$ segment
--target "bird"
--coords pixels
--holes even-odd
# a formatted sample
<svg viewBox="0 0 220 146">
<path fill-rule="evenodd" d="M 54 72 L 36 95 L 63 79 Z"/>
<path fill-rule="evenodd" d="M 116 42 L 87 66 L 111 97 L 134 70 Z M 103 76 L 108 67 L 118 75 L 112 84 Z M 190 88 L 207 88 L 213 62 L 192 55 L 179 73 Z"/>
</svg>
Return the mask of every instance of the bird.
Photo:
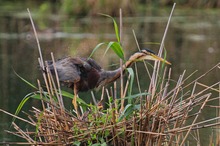
<svg viewBox="0 0 220 146">
<path fill-rule="evenodd" d="M 85 92 L 95 88 L 99 88 L 117 80 L 121 76 L 121 72 L 123 72 L 124 73 L 126 68 L 130 67 L 133 63 L 139 61 L 148 60 L 161 61 L 167 64 L 171 65 L 171 63 L 162 58 L 158 56 L 152 51 L 148 49 L 144 49 L 137 52 L 130 56 L 130 57 L 122 66 L 117 69 L 111 71 L 102 69 L 100 65 L 93 60 L 92 58 L 74 57 L 66 57 L 58 60 L 54 62 L 56 64 L 54 65 L 52 61 L 47 61 L 48 63 L 48 68 L 53 76 L 54 74 L 55 76 L 55 71 L 54 66 L 56 68 L 59 80 L 62 83 L 68 87 L 72 89 L 73 89 L 74 95 L 72 102 L 73 105 L 76 112 L 76 114 L 78 114 L 77 101 L 78 92 Z"/>
</svg>

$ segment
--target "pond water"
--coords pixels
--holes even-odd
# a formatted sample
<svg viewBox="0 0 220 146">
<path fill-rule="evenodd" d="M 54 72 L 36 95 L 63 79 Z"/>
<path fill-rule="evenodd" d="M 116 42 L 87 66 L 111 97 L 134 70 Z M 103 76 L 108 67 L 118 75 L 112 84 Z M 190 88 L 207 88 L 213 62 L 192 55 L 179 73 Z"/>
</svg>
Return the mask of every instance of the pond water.
<svg viewBox="0 0 220 146">
<path fill-rule="evenodd" d="M 165 42 L 165 46 L 167 53 L 167 58 L 172 64 L 172 79 L 177 81 L 180 74 L 186 69 L 186 76 L 197 70 L 196 78 L 205 72 L 220 61 L 220 42 L 219 38 L 220 30 L 220 10 L 214 10 L 178 9 L 176 9 L 172 18 L 171 22 Z M 35 91 L 18 77 L 15 72 L 33 84 L 37 85 L 36 79 L 42 79 L 41 74 L 38 68 L 38 63 L 37 59 L 39 55 L 30 22 L 26 11 L 19 13 L 15 11 L 4 15 L 0 15 L 0 79 L 0 108 L 10 112 L 14 113 L 20 101 L 29 93 Z M 110 41 L 116 41 L 113 25 L 111 20 L 100 16 L 96 16 L 76 19 L 69 16 L 57 15 L 59 16 L 49 14 L 41 17 L 36 17 L 33 13 L 33 18 L 36 24 L 44 59 L 51 59 L 50 54 L 52 51 L 57 59 L 66 56 L 79 56 L 88 57 L 98 43 Z M 155 52 L 157 52 L 165 29 L 169 14 L 171 9 L 162 9 L 158 10 L 148 10 L 140 12 L 134 17 L 123 17 L 123 29 L 122 42 L 125 52 L 127 58 L 138 49 L 136 45 L 132 30 L 134 30 L 141 48 L 149 48 Z M 119 60 L 116 55 L 109 51 L 108 55 L 103 56 L 105 49 L 99 49 L 93 57 L 104 69 L 109 69 L 112 64 L 118 65 Z M 12 118 L 4 114 L 0 113 L 0 141 L 8 141 L 10 137 L 2 130 L 9 128 Z M 219 69 L 204 79 L 205 85 L 211 85 L 220 79 Z M 39 104 L 36 100 L 29 100 L 23 109 L 28 109 Z M 204 112 L 203 118 L 206 119 L 210 114 L 215 115 L 215 110 Z M 81 97 L 90 96 L 90 92 L 88 95 L 82 94 Z"/>
</svg>

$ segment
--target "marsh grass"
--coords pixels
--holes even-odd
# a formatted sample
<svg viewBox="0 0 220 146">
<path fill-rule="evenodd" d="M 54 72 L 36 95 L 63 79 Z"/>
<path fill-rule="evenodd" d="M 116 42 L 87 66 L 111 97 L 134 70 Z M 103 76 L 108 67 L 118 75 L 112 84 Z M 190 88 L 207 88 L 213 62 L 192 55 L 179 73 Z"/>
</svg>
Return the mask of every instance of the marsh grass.
<svg viewBox="0 0 220 146">
<path fill-rule="evenodd" d="M 1 111 L 12 116 L 17 119 L 29 125 L 30 129 L 21 129 L 13 120 L 12 125 L 14 131 L 5 131 L 26 140 L 26 142 L 17 142 L 13 143 L 24 145 L 100 145 L 104 146 L 107 145 L 150 145 L 154 146 L 169 145 L 178 145 L 182 146 L 188 143 L 188 138 L 192 138 L 197 144 L 200 144 L 199 130 L 202 128 L 214 127 L 220 124 L 218 115 L 215 117 L 200 121 L 198 120 L 202 113 L 208 102 L 213 101 L 219 102 L 219 96 L 211 98 L 212 93 L 216 92 L 220 93 L 219 87 L 220 83 L 219 81 L 211 85 L 205 85 L 201 80 L 207 77 L 209 73 L 220 69 L 220 62 L 206 72 L 189 82 L 194 74 L 186 76 L 184 71 L 175 83 L 171 78 L 171 68 L 166 66 L 163 62 L 155 62 L 153 66 L 153 72 L 149 71 L 149 65 L 143 61 L 146 69 L 146 79 L 150 78 L 149 83 L 144 86 L 140 86 L 140 79 L 138 75 L 139 70 L 144 71 L 135 65 L 135 69 L 127 69 L 128 75 L 124 85 L 114 83 L 113 87 L 107 88 L 103 87 L 101 97 L 101 101 L 96 101 L 92 93 L 92 97 L 94 102 L 89 104 L 78 98 L 77 102 L 81 111 L 81 116 L 77 117 L 73 110 L 66 109 L 63 100 L 64 97 L 73 98 L 72 94 L 61 90 L 57 73 L 54 79 L 49 71 L 43 73 L 44 81 L 37 80 L 38 86 L 38 91 L 28 94 L 18 108 L 15 115 L 2 110 Z M 23 106 L 28 98 L 34 98 L 41 101 L 42 107 L 32 107 L 29 112 L 26 112 L 26 118 L 24 119 L 17 116 Z M 121 45 L 119 32 L 117 29 L 116 34 L 118 42 L 114 42 L 108 43 L 107 48 L 113 47 L 116 54 L 124 61 L 123 51 Z M 164 41 L 168 28 L 172 13 L 172 11 L 163 37 L 158 55 L 166 57 L 166 53 L 163 53 L 164 47 Z M 139 92 L 134 94 L 132 91 L 134 81 L 136 80 Z M 39 62 L 41 67 L 48 66 L 43 61 L 42 55 L 40 55 Z M 210 145 L 215 144 L 213 134 L 210 138 Z M 37 34 L 32 20 L 33 27 L 37 40 Z M 103 103 L 103 98 L 107 98 L 107 102 Z M 103 108 L 103 104 L 107 104 L 108 108 Z M 134 32 L 134 36 L 138 47 L 138 43 Z M 42 84 L 46 84 L 46 88 L 42 88 Z M 40 53 L 40 45 L 38 41 L 38 45 Z M 52 60 L 54 60 L 53 54 L 51 54 Z M 30 83 L 22 78 L 26 82 L 30 85 Z M 120 85 L 120 90 L 116 87 Z M 114 20 L 114 25 L 117 25 Z"/>
</svg>

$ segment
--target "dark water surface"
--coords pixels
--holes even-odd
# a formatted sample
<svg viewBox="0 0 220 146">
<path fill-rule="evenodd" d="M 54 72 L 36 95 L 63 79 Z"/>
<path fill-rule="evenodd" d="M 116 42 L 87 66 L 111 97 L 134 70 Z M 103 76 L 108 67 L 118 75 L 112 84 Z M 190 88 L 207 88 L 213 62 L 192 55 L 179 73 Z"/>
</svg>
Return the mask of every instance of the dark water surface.
<svg viewBox="0 0 220 146">
<path fill-rule="evenodd" d="M 214 10 L 178 9 L 176 9 L 173 16 L 165 42 L 165 47 L 167 51 L 167 58 L 172 64 L 172 79 L 177 81 L 180 74 L 186 69 L 186 76 L 197 70 L 196 78 L 205 72 L 220 61 L 220 10 Z M 30 22 L 24 7 L 24 12 L 13 11 L 9 13 L 2 13 L 0 16 L 0 108 L 10 112 L 14 113 L 20 101 L 29 93 L 35 90 L 18 78 L 14 71 L 33 84 L 37 86 L 36 79 L 42 79 L 40 72 L 37 67 L 38 63 L 37 58 L 39 57 L 37 48 Z M 33 17 L 36 24 L 44 59 L 50 59 L 50 52 L 54 53 L 55 58 L 60 58 L 66 56 L 89 56 L 93 48 L 98 44 L 102 42 L 112 41 L 116 41 L 113 25 L 110 19 L 99 16 L 90 17 L 75 19 L 70 16 L 56 15 L 47 15 L 40 17 L 35 17 L 33 12 Z M 127 17 L 123 18 L 123 32 L 122 41 L 125 51 L 127 57 L 137 50 L 137 48 L 132 31 L 133 29 L 142 48 L 149 48 L 157 53 L 159 46 L 155 44 L 161 42 L 170 11 L 170 9 L 162 9 L 160 10 L 148 10 L 140 12 L 136 17 Z M 110 51 L 107 55 L 103 57 L 104 49 L 101 49 L 95 53 L 94 58 L 102 66 L 107 70 L 111 64 L 118 64 L 118 58 Z M 0 141 L 6 141 L 13 140 L 2 130 L 9 129 L 12 118 L 7 115 L 0 113 Z M 206 85 L 211 85 L 220 80 L 220 73 L 217 69 L 203 80 Z M 34 100 L 29 100 L 23 109 L 29 109 L 33 106 L 38 106 L 38 101 Z M 203 112 L 203 119 L 215 115 L 215 109 Z M 208 136 L 212 130 L 207 128 L 209 132 Z M 84 97 L 87 95 L 83 94 L 80 96 Z M 72 107 L 68 103 L 67 106 Z M 90 93 L 86 96 L 90 96 Z"/>
</svg>

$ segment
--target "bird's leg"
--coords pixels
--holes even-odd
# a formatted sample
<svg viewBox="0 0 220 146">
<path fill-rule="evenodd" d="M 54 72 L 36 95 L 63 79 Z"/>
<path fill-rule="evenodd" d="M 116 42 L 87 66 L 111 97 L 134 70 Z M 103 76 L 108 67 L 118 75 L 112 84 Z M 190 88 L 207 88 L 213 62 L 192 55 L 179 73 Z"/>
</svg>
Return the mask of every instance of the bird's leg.
<svg viewBox="0 0 220 146">
<path fill-rule="evenodd" d="M 74 90 L 73 88 L 74 92 L 74 96 L 72 102 L 73 105 L 77 115 L 77 118 L 79 116 L 78 109 L 77 101 L 78 91 L 76 85 L 74 85 Z"/>
</svg>

